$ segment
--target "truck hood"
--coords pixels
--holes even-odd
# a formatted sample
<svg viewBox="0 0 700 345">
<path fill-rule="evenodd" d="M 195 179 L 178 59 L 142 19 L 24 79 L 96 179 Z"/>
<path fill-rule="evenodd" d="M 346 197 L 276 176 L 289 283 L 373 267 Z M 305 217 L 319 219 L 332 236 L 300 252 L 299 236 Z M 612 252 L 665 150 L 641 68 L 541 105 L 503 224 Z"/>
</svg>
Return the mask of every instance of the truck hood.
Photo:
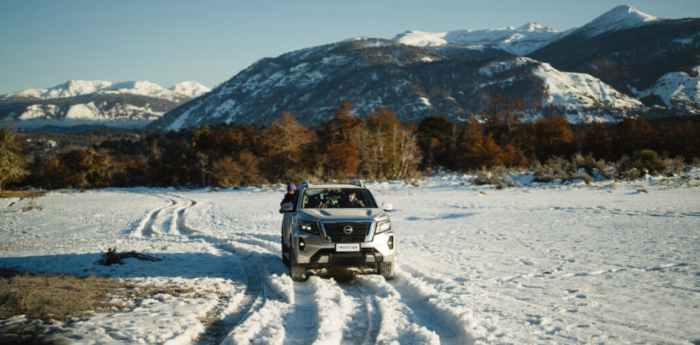
<svg viewBox="0 0 700 345">
<path fill-rule="evenodd" d="M 355 220 L 360 221 L 381 220 L 390 218 L 383 210 L 370 208 L 358 209 L 352 208 L 350 209 L 305 209 L 299 211 L 300 218 L 310 219 L 311 218 L 323 221 L 342 220 Z"/>
</svg>

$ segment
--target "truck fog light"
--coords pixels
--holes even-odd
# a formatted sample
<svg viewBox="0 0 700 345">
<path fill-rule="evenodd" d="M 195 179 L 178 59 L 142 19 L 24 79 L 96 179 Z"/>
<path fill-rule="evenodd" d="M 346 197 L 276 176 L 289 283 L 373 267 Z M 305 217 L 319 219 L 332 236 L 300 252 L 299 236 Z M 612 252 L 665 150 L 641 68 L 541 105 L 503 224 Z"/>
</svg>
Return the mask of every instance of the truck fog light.
<svg viewBox="0 0 700 345">
<path fill-rule="evenodd" d="M 301 238 L 299 238 L 299 248 L 300 250 L 304 250 L 305 248 L 305 241 Z"/>
<path fill-rule="evenodd" d="M 323 255 L 319 258 L 318 263 L 328 263 L 329 261 L 329 256 L 327 255 Z"/>
<path fill-rule="evenodd" d="M 394 247 L 394 237 L 392 236 L 390 236 L 388 241 L 387 244 L 390 249 L 393 249 Z"/>
<path fill-rule="evenodd" d="M 375 262 L 376 260 L 375 261 L 375 256 L 371 254 L 367 254 L 366 257 L 366 262 Z"/>
</svg>

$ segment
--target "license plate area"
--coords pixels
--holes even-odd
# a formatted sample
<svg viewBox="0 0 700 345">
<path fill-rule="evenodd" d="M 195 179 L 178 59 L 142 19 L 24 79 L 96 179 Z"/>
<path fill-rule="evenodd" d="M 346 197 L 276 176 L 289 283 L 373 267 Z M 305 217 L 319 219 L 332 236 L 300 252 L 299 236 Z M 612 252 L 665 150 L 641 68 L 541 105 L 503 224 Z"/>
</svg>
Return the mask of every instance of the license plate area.
<svg viewBox="0 0 700 345">
<path fill-rule="evenodd" d="M 336 252 L 359 252 L 360 250 L 360 244 L 358 243 L 339 243 L 337 244 L 336 245 Z"/>
</svg>

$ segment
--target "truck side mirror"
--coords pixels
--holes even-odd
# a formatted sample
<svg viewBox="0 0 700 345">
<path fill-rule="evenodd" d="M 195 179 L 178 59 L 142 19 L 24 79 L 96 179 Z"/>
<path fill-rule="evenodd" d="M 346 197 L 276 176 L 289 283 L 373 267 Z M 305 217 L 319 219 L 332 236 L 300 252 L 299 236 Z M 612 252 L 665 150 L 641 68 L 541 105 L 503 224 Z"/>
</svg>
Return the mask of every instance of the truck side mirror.
<svg viewBox="0 0 700 345">
<path fill-rule="evenodd" d="M 283 203 L 281 206 L 281 210 L 280 210 L 282 213 L 287 212 L 291 212 L 293 209 L 293 204 L 290 202 L 286 202 L 288 203 Z"/>
<path fill-rule="evenodd" d="M 388 202 L 383 202 L 381 207 L 383 211 L 387 212 L 391 212 L 393 209 L 393 204 Z"/>
</svg>

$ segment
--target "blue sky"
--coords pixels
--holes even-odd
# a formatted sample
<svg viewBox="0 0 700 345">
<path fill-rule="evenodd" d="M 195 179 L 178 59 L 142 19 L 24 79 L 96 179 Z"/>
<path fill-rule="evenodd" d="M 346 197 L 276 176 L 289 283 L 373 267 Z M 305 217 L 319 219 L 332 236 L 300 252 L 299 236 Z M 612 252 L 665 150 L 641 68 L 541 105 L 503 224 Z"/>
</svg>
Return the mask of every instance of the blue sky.
<svg viewBox="0 0 700 345">
<path fill-rule="evenodd" d="M 290 51 L 339 41 L 356 36 L 390 38 L 407 30 L 438 32 L 465 29 L 494 29 L 511 25 L 517 27 L 529 22 L 537 22 L 560 31 L 581 26 L 620 4 L 628 4 L 645 13 L 665 18 L 700 17 L 700 0 L 629 0 L 625 3 L 598 0 L 578 1 L 525 0 L 473 1 L 422 0 L 384 1 L 379 0 L 329 1 L 182 1 L 178 0 L 64 1 L 2 0 L 0 7 L 0 94 L 32 88 L 51 87 L 71 79 L 121 81 L 146 80 L 168 87 L 185 80 L 196 80 L 211 88 L 225 81 L 263 57 L 273 57 Z"/>
</svg>

